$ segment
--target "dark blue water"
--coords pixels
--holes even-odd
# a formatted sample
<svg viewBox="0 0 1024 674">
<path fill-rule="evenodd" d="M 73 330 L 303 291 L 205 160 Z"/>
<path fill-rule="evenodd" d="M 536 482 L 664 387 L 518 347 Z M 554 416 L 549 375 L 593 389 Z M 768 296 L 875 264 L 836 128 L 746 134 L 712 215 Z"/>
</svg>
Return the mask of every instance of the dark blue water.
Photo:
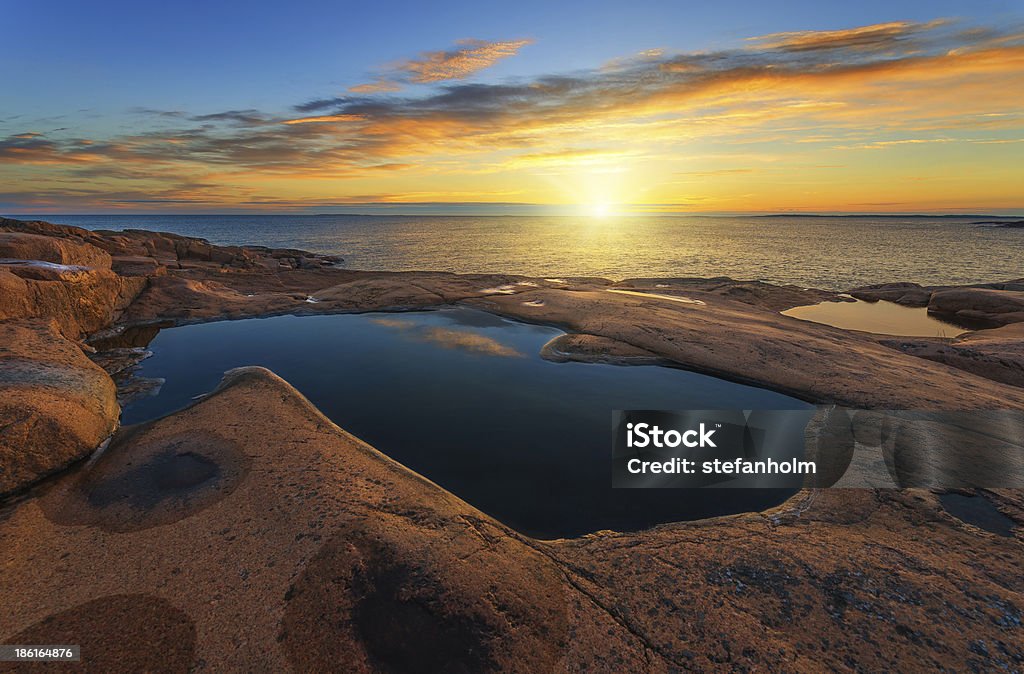
<svg viewBox="0 0 1024 674">
<path fill-rule="evenodd" d="M 159 395 L 128 406 L 123 423 L 133 423 L 159 416 L 188 404 L 192 397 L 215 388 L 225 370 L 244 365 L 265 365 L 291 383 L 340 426 L 486 512 L 525 533 L 544 538 L 573 536 L 601 529 L 636 530 L 656 524 L 761 509 L 780 503 L 792 493 L 778 490 L 611 490 L 611 412 L 615 409 L 805 409 L 809 405 L 784 395 L 677 369 L 546 362 L 537 353 L 560 330 L 510 321 L 476 310 L 453 308 L 430 312 L 265 318 L 164 329 L 149 346 L 155 355 L 143 363 L 140 375 L 167 378 Z"/>
<path fill-rule="evenodd" d="M 540 217 L 510 216 L 385 216 L 252 214 L 248 215 L 80 215 L 43 216 L 48 220 L 95 229 L 143 228 L 206 238 L 215 243 L 297 248 L 345 256 L 349 268 L 381 270 L 433 270 L 459 272 L 521 274 L 538 277 L 599 276 L 615 279 L 634 277 L 723 276 L 838 290 L 875 283 L 909 281 L 926 285 L 959 284 L 1009 280 L 1021 276 L 1020 261 L 1024 256 L 1024 230 L 976 226 L 974 218 L 869 217 L 796 217 L 614 216 L 602 218 L 567 216 Z"/>
<path fill-rule="evenodd" d="M 955 517 L 963 521 L 1000 536 L 1009 537 L 1013 536 L 1014 521 L 999 511 L 989 499 L 980 495 L 968 495 L 951 492 L 939 495 L 939 499 L 944 508 Z"/>
</svg>

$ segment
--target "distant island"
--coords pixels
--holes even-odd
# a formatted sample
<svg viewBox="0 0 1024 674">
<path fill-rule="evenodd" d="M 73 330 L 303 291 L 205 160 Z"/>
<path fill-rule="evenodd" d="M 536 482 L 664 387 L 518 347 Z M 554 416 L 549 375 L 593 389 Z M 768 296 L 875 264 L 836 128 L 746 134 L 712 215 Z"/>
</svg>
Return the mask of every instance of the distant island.
<svg viewBox="0 0 1024 674">
<path fill-rule="evenodd" d="M 909 218 L 920 219 L 955 219 L 986 218 L 990 219 L 983 222 L 975 222 L 971 224 L 1001 224 L 1007 219 L 1020 216 L 1004 216 L 981 214 L 915 214 L 911 213 L 905 214 L 882 213 L 844 214 L 789 213 L 779 213 L 751 216 L 761 218 L 858 218 L 903 219 Z M 1012 225 L 1015 223 L 1007 223 Z"/>
<path fill-rule="evenodd" d="M 972 225 L 985 226 L 992 226 L 1000 228 L 1010 228 L 1017 229 L 1024 228 L 1024 220 L 1009 221 L 1011 222 L 999 221 L 983 221 L 973 222 Z"/>
</svg>

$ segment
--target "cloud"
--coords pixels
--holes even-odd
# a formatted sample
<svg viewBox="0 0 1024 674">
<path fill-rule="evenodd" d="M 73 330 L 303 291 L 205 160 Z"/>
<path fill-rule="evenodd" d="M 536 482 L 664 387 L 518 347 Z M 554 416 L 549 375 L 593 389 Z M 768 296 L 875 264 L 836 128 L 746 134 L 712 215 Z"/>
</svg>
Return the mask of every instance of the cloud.
<svg viewBox="0 0 1024 674">
<path fill-rule="evenodd" d="M 1024 33 L 1017 27 L 965 29 L 947 21 L 886 23 L 838 31 L 778 33 L 753 39 L 740 48 L 693 53 L 652 50 L 584 71 L 493 83 L 462 81 L 472 74 L 518 52 L 529 41 L 495 42 L 470 41 L 402 63 L 375 84 L 349 95 L 296 103 L 290 115 L 242 108 L 199 115 L 139 109 L 154 121 L 136 133 L 93 138 L 71 138 L 24 128 L 0 140 L 0 178 L 19 183 L 25 193 L 107 176 L 106 184 L 89 188 L 134 194 L 160 184 L 174 193 L 155 198 L 224 198 L 233 203 L 268 203 L 282 197 L 264 193 L 275 180 L 322 201 L 345 190 L 338 181 L 402 175 L 415 168 L 424 176 L 542 170 L 546 166 L 592 166 L 679 158 L 690 144 L 776 145 L 808 152 L 873 147 L 894 149 L 966 142 L 996 146 L 1018 141 L 1024 131 L 1018 93 L 1024 84 Z M 415 199 L 415 194 L 501 197 L 510 191 L 476 186 L 457 190 L 435 181 L 415 190 L 406 185 L 395 199 Z M 429 84 L 423 95 L 392 96 L 391 82 Z M 740 171 L 708 169 L 690 174 L 708 180 Z M 804 157 L 805 165 L 822 163 L 834 157 Z M 351 188 L 379 191 L 380 182 Z M 39 172 L 15 172 L 18 166 L 39 167 Z M 743 155 L 773 154 L 751 150 Z"/>
<path fill-rule="evenodd" d="M 395 92 L 401 90 L 401 85 L 395 82 L 384 79 L 377 79 L 375 81 L 350 87 L 348 91 L 352 93 L 363 94 L 373 94 Z"/>
<path fill-rule="evenodd" d="M 406 84 L 431 84 L 465 79 L 492 66 L 500 60 L 516 55 L 524 47 L 531 44 L 532 40 L 496 41 L 492 42 L 474 39 L 459 40 L 454 49 L 424 52 L 417 58 L 398 62 L 386 69 L 386 74 L 376 77 L 373 81 L 349 87 L 349 93 L 367 95 L 398 92 Z"/>
<path fill-rule="evenodd" d="M 419 326 L 400 319 L 388 318 L 372 319 L 375 324 L 401 331 L 409 338 L 417 341 L 428 342 L 447 349 L 466 351 L 473 354 L 507 357 L 523 357 L 522 353 L 513 347 L 506 345 L 491 337 L 475 332 L 435 326 Z"/>
<path fill-rule="evenodd" d="M 397 70 L 406 73 L 412 83 L 431 83 L 464 79 L 480 71 L 490 67 L 500 60 L 513 56 L 522 48 L 530 44 L 532 40 L 525 40 L 490 42 L 482 40 L 469 39 L 458 42 L 456 48 L 451 50 L 426 52 L 422 54 L 420 58 L 406 61 L 398 66 Z"/>
<path fill-rule="evenodd" d="M 188 118 L 193 121 L 204 122 L 226 122 L 242 126 L 254 126 L 270 122 L 268 116 L 256 110 L 250 109 L 245 110 L 232 110 L 209 114 L 199 115 Z"/>
<path fill-rule="evenodd" d="M 345 114 L 337 114 L 333 115 L 328 115 L 304 117 L 284 120 L 282 123 L 288 125 L 318 123 L 339 123 L 363 121 L 365 117 L 361 115 Z"/>
<path fill-rule="evenodd" d="M 870 25 L 841 30 L 782 32 L 748 39 L 753 42 L 760 48 L 774 49 L 794 52 L 843 49 L 847 50 L 868 51 L 893 48 L 901 42 L 919 37 L 938 27 L 949 25 L 948 20 L 941 19 L 926 23 L 893 22 Z"/>
<path fill-rule="evenodd" d="M 134 107 L 129 110 L 130 113 L 151 117 L 162 117 L 172 119 L 184 118 L 188 116 L 185 112 L 174 110 L 165 110 L 146 107 L 142 106 Z"/>
</svg>

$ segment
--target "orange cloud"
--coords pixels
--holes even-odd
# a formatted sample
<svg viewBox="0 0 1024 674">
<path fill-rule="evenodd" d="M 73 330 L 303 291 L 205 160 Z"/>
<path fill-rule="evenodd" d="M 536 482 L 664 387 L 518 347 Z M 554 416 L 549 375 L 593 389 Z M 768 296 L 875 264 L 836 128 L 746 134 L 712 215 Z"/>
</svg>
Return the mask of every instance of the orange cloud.
<svg viewBox="0 0 1024 674">
<path fill-rule="evenodd" d="M 444 81 L 464 79 L 495 64 L 499 60 L 513 56 L 525 46 L 531 44 L 531 40 L 491 42 L 470 39 L 459 41 L 460 47 L 454 50 L 426 52 L 418 59 L 406 61 L 399 65 L 398 70 L 407 73 L 413 83 L 432 83 Z"/>
<path fill-rule="evenodd" d="M 928 23 L 892 22 L 870 25 L 848 29 L 827 31 L 802 31 L 777 33 L 747 39 L 757 43 L 759 48 L 777 49 L 795 51 L 806 51 L 828 49 L 853 49 L 862 50 L 889 47 L 900 40 L 919 35 L 934 28 L 948 24 L 948 20 L 940 19 Z"/>
<path fill-rule="evenodd" d="M 379 79 L 372 82 L 349 87 L 348 91 L 352 93 L 365 94 L 372 94 L 394 92 L 398 91 L 402 88 L 398 83 L 384 79 Z"/>
<path fill-rule="evenodd" d="M 288 125 L 319 123 L 334 123 L 357 122 L 362 121 L 366 118 L 360 115 L 346 114 L 337 114 L 335 115 L 329 115 L 306 117 L 285 120 L 281 123 Z"/>
</svg>

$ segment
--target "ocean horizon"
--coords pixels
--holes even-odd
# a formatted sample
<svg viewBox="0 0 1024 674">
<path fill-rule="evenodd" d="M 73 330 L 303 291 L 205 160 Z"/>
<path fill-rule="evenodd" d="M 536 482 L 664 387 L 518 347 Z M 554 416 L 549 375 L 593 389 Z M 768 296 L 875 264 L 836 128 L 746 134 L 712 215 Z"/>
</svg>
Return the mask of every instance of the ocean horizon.
<svg viewBox="0 0 1024 674">
<path fill-rule="evenodd" d="M 530 276 L 592 276 L 618 280 L 641 277 L 727 277 L 834 290 L 901 281 L 930 285 L 963 284 L 1003 281 L 1021 277 L 1019 261 L 1024 253 L 1024 230 L 980 225 L 978 221 L 1008 217 L 987 215 L 832 215 L 786 214 L 739 216 L 646 215 L 642 216 L 404 215 L 247 214 L 39 215 L 29 217 L 96 230 L 146 229 L 203 238 L 220 245 L 256 245 L 295 248 L 345 257 L 344 267 L 364 270 L 518 274 Z"/>
</svg>

